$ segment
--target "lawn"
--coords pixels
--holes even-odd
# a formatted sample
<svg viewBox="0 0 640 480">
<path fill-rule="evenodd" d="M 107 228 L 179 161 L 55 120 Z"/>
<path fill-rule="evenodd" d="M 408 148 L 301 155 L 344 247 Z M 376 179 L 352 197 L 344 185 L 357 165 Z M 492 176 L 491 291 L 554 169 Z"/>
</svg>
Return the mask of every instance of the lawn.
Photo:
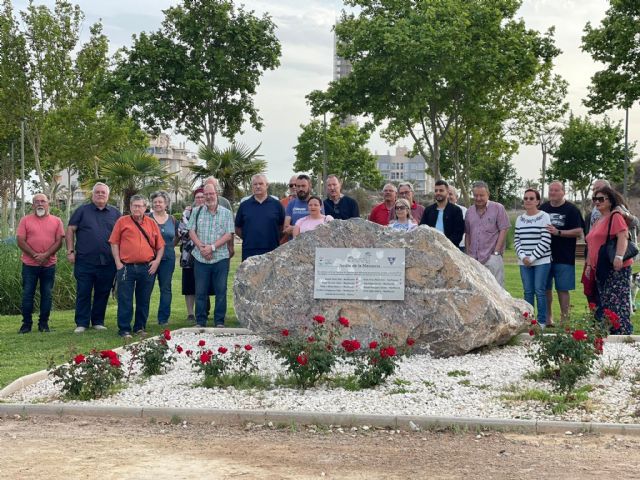
<svg viewBox="0 0 640 480">
<path fill-rule="evenodd" d="M 116 301 L 110 300 L 105 322 L 109 330 L 105 332 L 88 331 L 81 335 L 74 334 L 74 311 L 53 311 L 50 325 L 53 331 L 47 334 L 35 332 L 24 335 L 17 334 L 21 321 L 21 316 L 0 316 L 0 389 L 18 377 L 46 368 L 51 361 L 58 364 L 68 360 L 72 352 L 85 352 L 93 348 L 100 349 L 112 348 L 123 345 L 122 339 L 117 335 L 116 318 Z M 190 326 L 186 321 L 186 307 L 181 293 L 181 272 L 178 266 L 173 279 L 173 292 L 172 313 L 169 327 L 173 329 Z M 523 293 L 517 264 L 513 252 L 508 251 L 505 258 L 506 290 L 515 297 L 522 298 Z M 233 277 L 240 260 L 239 252 L 231 263 L 231 273 L 229 277 L 227 326 L 237 326 L 237 321 L 233 307 L 232 296 Z M 158 334 L 162 330 L 157 323 L 158 290 L 156 286 L 152 297 L 150 315 L 147 330 L 152 334 Z M 571 297 L 574 312 L 583 312 L 587 305 L 579 284 L 578 289 Z M 640 328 L 640 315 L 636 314 L 632 320 L 636 329 Z M 580 278 L 582 262 L 576 265 L 576 279 Z M 559 305 L 554 301 L 554 316 L 559 319 Z"/>
</svg>

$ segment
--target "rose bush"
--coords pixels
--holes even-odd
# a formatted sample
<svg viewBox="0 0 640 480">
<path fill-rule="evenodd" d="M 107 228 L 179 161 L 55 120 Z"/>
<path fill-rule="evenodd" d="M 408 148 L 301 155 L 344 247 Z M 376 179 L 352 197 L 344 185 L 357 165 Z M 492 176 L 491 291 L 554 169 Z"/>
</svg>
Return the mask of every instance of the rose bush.
<svg viewBox="0 0 640 480">
<path fill-rule="evenodd" d="M 137 363 L 141 364 L 141 371 L 144 376 L 150 376 L 157 375 L 165 371 L 175 360 L 168 346 L 168 341 L 171 340 L 171 331 L 165 330 L 159 337 L 153 338 L 137 344 L 127 345 L 126 350 L 131 354 L 130 367 Z"/>
</svg>

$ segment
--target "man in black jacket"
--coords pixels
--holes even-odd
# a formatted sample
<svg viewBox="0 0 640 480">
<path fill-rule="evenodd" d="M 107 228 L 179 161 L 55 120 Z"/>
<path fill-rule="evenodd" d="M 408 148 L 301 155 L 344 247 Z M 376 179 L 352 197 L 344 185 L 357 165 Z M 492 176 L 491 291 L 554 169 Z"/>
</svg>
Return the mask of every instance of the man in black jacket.
<svg viewBox="0 0 640 480">
<path fill-rule="evenodd" d="M 436 202 L 427 208 L 425 210 L 420 223 L 435 228 L 444 234 L 455 246 L 459 246 L 464 233 L 465 225 L 462 210 L 457 206 L 448 201 L 448 185 L 446 181 L 442 180 L 435 181 L 434 196 Z"/>
</svg>

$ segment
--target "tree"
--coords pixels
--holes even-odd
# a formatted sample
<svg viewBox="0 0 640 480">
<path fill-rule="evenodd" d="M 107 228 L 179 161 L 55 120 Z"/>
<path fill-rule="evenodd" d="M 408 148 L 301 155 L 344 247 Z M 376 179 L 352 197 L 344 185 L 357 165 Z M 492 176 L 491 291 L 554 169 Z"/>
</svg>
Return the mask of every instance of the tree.
<svg viewBox="0 0 640 480">
<path fill-rule="evenodd" d="M 360 129 L 355 125 L 341 126 L 338 118 L 334 117 L 326 129 L 326 144 L 327 172 L 338 176 L 343 183 L 345 188 L 351 188 L 358 185 L 371 189 L 378 190 L 383 182 L 383 178 L 376 166 L 376 157 L 368 150 L 367 145 L 370 135 L 366 130 Z M 314 120 L 306 125 L 301 125 L 302 131 L 298 138 L 298 144 L 294 147 L 296 152 L 296 160 L 294 164 L 294 171 L 310 171 L 315 178 L 322 178 L 323 168 L 325 140 L 325 130 L 320 120 Z"/>
<path fill-rule="evenodd" d="M 410 136 L 428 164 L 434 178 L 440 179 L 440 144 L 457 117 L 470 118 L 482 108 L 497 104 L 504 112 L 504 119 L 508 118 L 517 92 L 534 79 L 539 69 L 560 52 L 553 46 L 552 31 L 543 37 L 536 31 L 527 29 L 523 21 L 514 19 L 521 2 L 517 0 L 439 0 L 397 0 L 392 2 L 380 0 L 346 0 L 346 4 L 361 9 L 357 15 L 344 13 L 335 28 L 338 41 L 337 54 L 351 62 L 353 67 L 351 74 L 331 83 L 327 92 L 313 92 L 308 96 L 314 107 L 314 113 L 330 110 L 340 115 L 367 115 L 374 124 L 388 123 L 382 134 L 391 141 Z"/>
<path fill-rule="evenodd" d="M 168 174 L 160 164 L 159 159 L 143 150 L 125 150 L 111 154 L 100 163 L 100 177 L 87 182 L 87 184 L 92 184 L 96 181 L 102 181 L 108 184 L 113 194 L 120 198 L 120 211 L 128 211 L 131 196 L 138 193 L 148 196 L 154 191 L 165 188 L 172 174 Z"/>
<path fill-rule="evenodd" d="M 472 179 L 485 181 L 488 185 L 492 200 L 507 205 L 511 204 L 517 196 L 523 183 L 511 161 L 510 157 L 501 157 L 487 160 L 481 163 L 477 163 L 474 167 L 471 174 Z"/>
<path fill-rule="evenodd" d="M 261 145 L 252 150 L 243 144 L 233 144 L 223 150 L 216 147 L 201 146 L 198 153 L 199 157 L 205 161 L 205 166 L 198 165 L 189 167 L 194 174 L 194 181 L 203 180 L 210 176 L 214 176 L 218 181 L 223 191 L 223 196 L 232 201 L 244 191 L 250 191 L 251 177 L 256 174 L 265 172 L 267 163 L 260 159 L 261 155 L 257 153 Z"/>
<path fill-rule="evenodd" d="M 610 0 L 610 6 L 599 28 L 593 28 L 590 22 L 585 26 L 585 34 L 582 39 L 582 49 L 592 55 L 593 59 L 606 65 L 606 69 L 596 72 L 593 77 L 589 95 L 585 103 L 590 109 L 592 113 L 601 113 L 613 107 L 630 108 L 640 97 L 640 3 L 636 0 Z"/>
<path fill-rule="evenodd" d="M 588 205 L 586 201 L 592 182 L 598 178 L 606 178 L 612 181 L 618 181 L 622 178 L 624 154 L 623 132 L 619 123 L 613 125 L 607 117 L 602 122 L 593 121 L 586 117 L 579 117 L 571 116 L 567 126 L 562 129 L 559 146 L 553 153 L 555 160 L 547 172 L 548 178 L 572 182 L 575 190 L 580 192 L 584 205 Z"/>
<path fill-rule="evenodd" d="M 240 132 L 246 117 L 256 130 L 260 130 L 262 124 L 253 100 L 262 72 L 279 67 L 280 44 L 275 35 L 275 25 L 267 14 L 259 18 L 241 7 L 236 10 L 231 0 L 184 0 L 180 6 L 167 8 L 161 30 L 153 33 L 142 33 L 135 38 L 132 48 L 124 48 L 119 54 L 115 71 L 104 83 L 102 100 L 121 113 L 128 112 L 156 134 L 162 129 L 172 128 L 197 143 L 203 142 L 208 148 L 213 148 L 218 135 L 231 139 Z"/>
<path fill-rule="evenodd" d="M 560 75 L 552 75 L 550 68 L 544 68 L 533 83 L 524 89 L 521 102 L 515 116 L 515 133 L 528 145 L 538 144 L 541 148 L 542 158 L 542 163 L 540 185 L 541 196 L 544 198 L 546 172 L 550 153 L 556 147 L 562 125 L 561 121 L 568 111 L 570 105 L 565 100 L 567 93 L 568 83 Z"/>
</svg>

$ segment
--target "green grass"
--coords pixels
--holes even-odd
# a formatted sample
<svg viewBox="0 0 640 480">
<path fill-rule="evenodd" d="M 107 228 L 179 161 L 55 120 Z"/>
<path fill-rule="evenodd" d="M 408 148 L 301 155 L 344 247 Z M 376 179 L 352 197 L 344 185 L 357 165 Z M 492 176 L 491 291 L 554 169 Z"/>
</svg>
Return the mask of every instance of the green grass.
<svg viewBox="0 0 640 480">
<path fill-rule="evenodd" d="M 52 359 L 57 365 L 68 360 L 73 352 L 85 352 L 93 348 L 100 349 L 113 348 L 124 345 L 122 341 L 117 335 L 116 318 L 116 302 L 110 299 L 106 317 L 106 326 L 110 329 L 105 332 L 97 332 L 90 330 L 79 336 L 72 332 L 75 327 L 73 310 L 53 311 L 50 324 L 53 331 L 48 334 L 41 334 L 36 331 L 26 335 L 16 334 L 22 320 L 19 315 L 8 315 L 0 316 L 0 389 L 21 376 L 46 368 Z M 190 326 L 186 321 L 186 308 L 181 291 L 181 270 L 177 265 L 173 280 L 173 297 L 171 318 L 169 327 L 173 329 Z M 523 293 L 518 266 L 513 251 L 508 250 L 505 255 L 505 286 L 508 292 L 516 298 L 523 298 Z M 233 307 L 232 292 L 233 279 L 240 260 L 240 248 L 232 260 L 229 277 L 228 304 L 226 324 L 233 327 L 238 325 Z M 162 330 L 157 324 L 157 312 L 159 293 L 157 284 L 152 295 L 148 330 L 150 334 L 159 334 Z M 581 291 L 581 286 L 578 282 L 576 291 L 571 294 L 572 309 L 575 314 L 581 314 L 587 307 L 587 303 Z M 635 328 L 640 329 L 640 314 L 636 313 L 632 319 Z M 579 280 L 582 270 L 582 261 L 576 265 L 576 279 Z M 555 319 L 559 317 L 559 306 L 556 298 L 553 305 Z"/>
<path fill-rule="evenodd" d="M 518 402 L 531 401 L 546 404 L 553 414 L 560 414 L 566 412 L 567 410 L 580 408 L 589 411 L 590 405 L 588 394 L 593 390 L 593 386 L 589 385 L 585 385 L 566 395 L 553 393 L 538 389 L 533 388 L 520 391 L 515 391 L 511 394 L 502 395 L 501 399 L 505 401 Z"/>
<path fill-rule="evenodd" d="M 22 335 L 16 334 L 22 322 L 20 315 L 0 315 L 0 389 L 21 376 L 47 368 L 51 360 L 57 364 L 67 362 L 74 352 L 86 352 L 94 348 L 99 350 L 124 346 L 123 340 L 117 335 L 117 302 L 110 298 L 106 314 L 105 324 L 109 330 L 100 333 L 89 328 L 84 334 L 74 334 L 74 310 L 52 311 L 50 325 L 53 331 L 45 334 L 37 332 L 37 310 L 34 314 L 35 326 L 33 333 Z M 171 316 L 169 325 L 170 329 L 192 326 L 186 322 L 186 306 L 181 291 L 181 270 L 177 264 L 172 283 L 173 296 Z M 232 287 L 236 269 L 240 262 L 240 251 L 231 262 L 227 296 L 228 306 L 225 324 L 229 326 L 238 326 L 233 305 L 233 296 Z M 163 329 L 157 324 L 157 313 L 159 298 L 159 290 L 156 282 L 151 300 L 150 313 L 146 330 L 152 335 L 160 334 Z M 213 311 L 211 311 L 209 321 L 211 325 Z"/>
</svg>

